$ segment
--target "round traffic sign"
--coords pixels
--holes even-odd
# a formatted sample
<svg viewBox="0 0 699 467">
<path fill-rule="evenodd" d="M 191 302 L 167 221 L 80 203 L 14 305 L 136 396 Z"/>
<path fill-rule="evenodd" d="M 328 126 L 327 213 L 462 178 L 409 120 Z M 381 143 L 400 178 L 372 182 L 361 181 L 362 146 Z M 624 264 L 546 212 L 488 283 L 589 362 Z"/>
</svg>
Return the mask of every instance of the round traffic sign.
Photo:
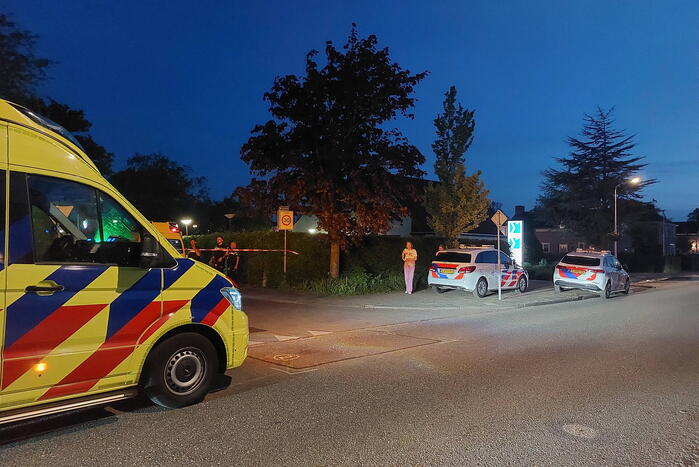
<svg viewBox="0 0 699 467">
<path fill-rule="evenodd" d="M 292 217 L 289 215 L 283 215 L 281 219 L 281 221 L 282 225 L 287 226 L 291 225 L 292 221 Z"/>
</svg>

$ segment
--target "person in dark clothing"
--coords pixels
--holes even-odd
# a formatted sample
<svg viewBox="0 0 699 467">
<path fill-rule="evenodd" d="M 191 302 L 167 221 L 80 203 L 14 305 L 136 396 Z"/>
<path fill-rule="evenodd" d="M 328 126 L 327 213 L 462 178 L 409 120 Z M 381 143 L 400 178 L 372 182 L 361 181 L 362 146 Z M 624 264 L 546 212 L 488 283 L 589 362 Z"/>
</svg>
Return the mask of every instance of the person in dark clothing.
<svg viewBox="0 0 699 467">
<path fill-rule="evenodd" d="M 193 259 L 199 261 L 201 260 L 201 251 L 198 247 L 195 239 L 191 239 L 190 242 L 190 247 L 187 256 L 188 258 Z"/>
<path fill-rule="evenodd" d="M 224 260 L 227 250 L 223 238 L 219 236 L 216 241 L 216 246 L 209 261 L 209 265 L 220 271 L 224 272 L 223 271 L 225 265 Z"/>
<path fill-rule="evenodd" d="M 237 250 L 237 245 L 235 241 L 231 241 L 225 257 L 225 274 L 232 280 L 237 283 L 237 274 L 239 266 L 240 260 L 240 256 Z"/>
</svg>

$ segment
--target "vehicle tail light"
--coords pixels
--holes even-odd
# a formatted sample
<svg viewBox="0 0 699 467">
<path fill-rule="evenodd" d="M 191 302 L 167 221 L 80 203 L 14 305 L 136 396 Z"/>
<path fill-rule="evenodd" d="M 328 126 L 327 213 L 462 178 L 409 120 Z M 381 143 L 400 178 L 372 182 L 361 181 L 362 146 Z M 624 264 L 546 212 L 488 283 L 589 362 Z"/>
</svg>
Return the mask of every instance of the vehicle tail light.
<svg viewBox="0 0 699 467">
<path fill-rule="evenodd" d="M 429 270 L 432 271 L 436 271 L 436 266 L 433 264 L 432 264 L 429 266 Z"/>
<path fill-rule="evenodd" d="M 604 270 L 602 269 L 589 269 L 590 272 L 597 273 L 604 273 Z"/>
<path fill-rule="evenodd" d="M 470 273 L 475 271 L 476 267 L 477 266 L 465 266 L 467 267 L 462 267 L 457 271 L 460 273 Z"/>
</svg>

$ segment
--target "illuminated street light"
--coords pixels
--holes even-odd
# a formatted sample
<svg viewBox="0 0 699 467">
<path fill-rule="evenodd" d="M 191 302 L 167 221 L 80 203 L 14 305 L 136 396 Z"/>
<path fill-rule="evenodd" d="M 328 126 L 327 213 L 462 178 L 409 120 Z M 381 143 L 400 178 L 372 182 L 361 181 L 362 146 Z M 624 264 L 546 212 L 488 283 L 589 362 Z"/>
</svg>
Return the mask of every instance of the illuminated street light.
<svg viewBox="0 0 699 467">
<path fill-rule="evenodd" d="M 637 176 L 626 181 L 616 185 L 614 189 L 614 255 L 618 257 L 618 243 L 617 210 L 617 188 L 626 183 L 630 185 L 636 185 L 641 182 L 641 178 Z"/>
<path fill-rule="evenodd" d="M 188 219 L 183 219 L 180 221 L 185 227 L 186 235 L 188 235 L 188 226 L 192 223 L 192 219 L 186 218 Z"/>
</svg>

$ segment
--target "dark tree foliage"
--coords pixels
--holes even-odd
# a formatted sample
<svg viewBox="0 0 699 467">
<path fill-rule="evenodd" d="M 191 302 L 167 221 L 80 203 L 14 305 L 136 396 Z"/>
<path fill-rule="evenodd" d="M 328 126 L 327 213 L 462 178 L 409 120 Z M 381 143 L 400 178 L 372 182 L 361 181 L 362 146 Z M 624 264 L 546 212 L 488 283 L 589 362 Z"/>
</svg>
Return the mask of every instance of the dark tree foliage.
<svg viewBox="0 0 699 467">
<path fill-rule="evenodd" d="M 31 95 L 36 86 L 45 79 L 45 70 L 51 63 L 48 59 L 35 56 L 34 50 L 37 36 L 29 31 L 21 29 L 15 24 L 7 14 L 0 13 L 0 97 L 13 101 L 24 96 Z"/>
<path fill-rule="evenodd" d="M 619 185 L 617 191 L 619 199 L 639 199 L 641 190 L 656 180 L 646 180 L 636 185 L 632 185 L 627 182 L 648 164 L 642 163 L 643 157 L 633 155 L 632 151 L 635 146 L 633 135 L 627 136 L 624 131 L 614 129 L 613 108 L 605 111 L 599 107 L 593 115 L 585 115 L 581 139 L 569 137 L 568 142 L 572 152 L 566 157 L 556 158 L 562 169 L 549 169 L 543 172 L 545 179 L 541 186 L 543 192 L 538 201 L 539 212 L 547 219 L 550 225 L 564 225 L 583 237 L 591 244 L 604 247 L 608 246 L 610 235 L 614 231 L 613 220 L 614 188 Z"/>
<path fill-rule="evenodd" d="M 75 109 L 51 99 L 46 100 L 35 95 L 35 89 L 46 77 L 46 69 L 52 62 L 47 59 L 36 57 L 34 50 L 37 37 L 29 31 L 20 29 L 4 14 L 0 14 L 0 97 L 24 106 L 41 115 L 57 123 L 75 135 L 89 156 L 104 175 L 110 175 L 113 155 L 100 145 L 87 133 L 93 124 L 87 119 L 83 110 Z"/>
<path fill-rule="evenodd" d="M 126 169 L 114 173 L 110 178 L 111 183 L 138 209 L 149 219 L 155 221 L 177 221 L 184 217 L 191 217 L 197 222 L 205 220 L 199 216 L 201 206 L 210 203 L 204 177 L 192 177 L 190 168 L 179 164 L 160 154 L 136 154 L 128 159 Z"/>
<path fill-rule="evenodd" d="M 687 217 L 687 221 L 692 222 L 699 222 L 699 208 L 695 208 L 694 210 L 689 213 Z"/>
<path fill-rule="evenodd" d="M 307 53 L 304 76 L 289 75 L 276 78 L 271 90 L 265 94 L 273 119 L 254 128 L 251 137 L 241 150 L 241 159 L 248 163 L 255 178 L 247 188 L 237 191 L 243 200 L 256 202 L 260 208 L 275 208 L 282 203 L 299 212 L 317 215 L 321 228 L 328 232 L 331 248 L 330 274 L 335 278 L 339 273 L 339 248 L 368 234 L 384 232 L 406 212 L 400 200 L 416 198 L 416 192 L 410 178 L 423 176 L 419 166 L 425 158 L 398 130 L 386 128 L 387 124 L 400 116 L 412 118 L 410 111 L 414 104 L 413 89 L 428 73 L 413 74 L 392 61 L 387 48 L 379 49 L 375 35 L 360 38 L 354 25 L 346 43 L 339 51 L 331 41 L 326 43 L 324 60 L 318 61 L 318 52 L 313 50 Z"/>
<path fill-rule="evenodd" d="M 94 141 L 91 135 L 75 135 L 78 141 L 79 141 L 85 152 L 95 164 L 103 176 L 107 177 L 111 176 L 114 154 L 108 151 L 101 145 Z"/>
<path fill-rule="evenodd" d="M 464 155 L 472 143 L 475 126 L 474 111 L 463 108 L 461 104 L 456 101 L 457 91 L 454 85 L 445 94 L 443 105 L 444 112 L 438 115 L 434 120 L 436 135 L 432 148 L 436 156 L 435 165 L 435 172 L 440 181 L 448 183 L 452 181 L 455 175 L 457 166 L 465 164 Z"/>
</svg>

